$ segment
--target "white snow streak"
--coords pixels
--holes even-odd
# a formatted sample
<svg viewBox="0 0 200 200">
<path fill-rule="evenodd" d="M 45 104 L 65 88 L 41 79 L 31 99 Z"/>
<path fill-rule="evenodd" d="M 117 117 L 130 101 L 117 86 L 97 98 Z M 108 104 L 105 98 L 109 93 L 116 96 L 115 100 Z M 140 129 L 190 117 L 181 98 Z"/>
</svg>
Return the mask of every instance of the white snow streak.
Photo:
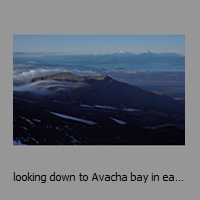
<svg viewBox="0 0 200 200">
<path fill-rule="evenodd" d="M 94 105 L 90 106 L 92 105 L 80 104 L 81 107 L 96 108 L 107 109 L 116 110 L 120 110 L 120 109 L 119 109 L 115 107 L 104 105 Z M 141 111 L 141 110 L 133 108 L 125 108 L 121 110 L 126 111 L 129 112 Z"/>
<path fill-rule="evenodd" d="M 127 123 L 123 121 L 115 118 L 111 118 L 112 120 L 121 125 L 125 125 Z"/>
<path fill-rule="evenodd" d="M 62 114 L 53 112 L 49 112 L 59 117 L 72 120 L 80 122 L 85 123 L 89 125 L 94 125 L 97 123 L 89 120 L 87 120 L 83 119 L 74 117 L 67 115 Z"/>
</svg>

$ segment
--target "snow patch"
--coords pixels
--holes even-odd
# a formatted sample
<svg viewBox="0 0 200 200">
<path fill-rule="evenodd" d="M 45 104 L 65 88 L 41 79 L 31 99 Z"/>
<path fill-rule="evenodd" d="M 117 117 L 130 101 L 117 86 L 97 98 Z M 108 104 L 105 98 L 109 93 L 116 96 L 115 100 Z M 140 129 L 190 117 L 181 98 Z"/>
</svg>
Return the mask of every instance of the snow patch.
<svg viewBox="0 0 200 200">
<path fill-rule="evenodd" d="M 25 127 L 21 127 L 25 130 L 29 130 Z"/>
<path fill-rule="evenodd" d="M 32 121 L 41 122 L 41 120 L 37 119 L 32 119 L 34 120 Z"/>
<path fill-rule="evenodd" d="M 84 104 L 80 104 L 81 107 L 94 108 L 108 109 L 115 110 L 121 110 L 117 108 L 112 106 L 102 105 L 92 105 L 94 106 Z M 122 109 L 123 111 L 132 112 L 137 111 L 141 111 L 141 110 L 133 108 L 126 108 Z"/>
<path fill-rule="evenodd" d="M 111 106 L 101 105 L 95 105 L 94 107 L 98 108 L 109 109 L 116 110 L 117 108 Z"/>
<path fill-rule="evenodd" d="M 104 105 L 92 105 L 94 106 L 84 104 L 80 104 L 80 106 L 85 107 L 91 108 L 95 108 L 108 109 L 117 110 L 117 108 L 115 107 Z"/>
<path fill-rule="evenodd" d="M 123 121 L 115 118 L 111 118 L 112 120 L 121 125 L 125 125 L 127 123 Z"/>
<path fill-rule="evenodd" d="M 81 107 L 92 107 L 92 106 L 84 104 L 80 104 Z"/>
<path fill-rule="evenodd" d="M 32 138 L 31 139 L 37 143 L 35 144 L 39 144 L 39 143 L 36 139 Z"/>
<path fill-rule="evenodd" d="M 26 144 L 22 144 L 20 140 L 15 141 L 17 140 L 13 140 L 13 145 L 22 146 Z"/>
<path fill-rule="evenodd" d="M 85 123 L 89 125 L 94 125 L 97 123 L 89 120 L 87 120 L 83 119 L 74 117 L 67 115 L 62 114 L 54 112 L 49 112 L 59 117 L 72 120 L 80 122 Z"/>
<path fill-rule="evenodd" d="M 33 122 L 26 118 L 22 116 L 20 116 L 21 118 L 25 120 L 32 125 L 35 124 Z"/>
<path fill-rule="evenodd" d="M 124 108 L 123 111 L 133 112 L 136 111 L 140 111 L 142 110 L 130 108 Z"/>
<path fill-rule="evenodd" d="M 72 136 L 68 135 L 68 138 L 69 136 L 72 140 L 71 143 L 74 144 L 79 143 L 79 142 L 75 137 L 71 135 Z"/>
<path fill-rule="evenodd" d="M 26 121 L 32 125 L 35 124 L 33 122 L 28 119 L 25 119 Z"/>
</svg>

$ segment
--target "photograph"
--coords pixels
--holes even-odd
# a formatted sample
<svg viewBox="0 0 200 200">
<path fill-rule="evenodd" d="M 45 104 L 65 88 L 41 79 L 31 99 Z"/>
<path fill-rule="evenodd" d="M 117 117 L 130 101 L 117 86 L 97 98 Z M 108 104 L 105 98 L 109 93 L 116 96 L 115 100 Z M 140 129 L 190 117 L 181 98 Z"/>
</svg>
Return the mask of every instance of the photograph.
<svg viewBox="0 0 200 200">
<path fill-rule="evenodd" d="M 146 145 L 159 146 L 173 145 L 181 146 L 185 145 L 185 35 L 121 35 L 117 34 L 109 35 L 36 35 L 17 35 L 13 36 L 13 145 L 17 146 L 36 145 L 71 145 L 93 145 L 97 146 L 104 145 L 142 146 Z"/>
</svg>

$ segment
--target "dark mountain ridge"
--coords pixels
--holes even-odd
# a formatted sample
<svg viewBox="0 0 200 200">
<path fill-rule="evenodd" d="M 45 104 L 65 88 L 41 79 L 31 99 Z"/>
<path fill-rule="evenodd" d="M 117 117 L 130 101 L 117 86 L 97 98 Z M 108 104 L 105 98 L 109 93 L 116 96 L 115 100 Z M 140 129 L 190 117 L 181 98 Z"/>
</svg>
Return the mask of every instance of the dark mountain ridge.
<svg viewBox="0 0 200 200">
<path fill-rule="evenodd" d="M 105 75 L 106 76 L 80 76 L 73 74 L 69 72 L 64 72 L 56 74 L 43 77 L 38 77 L 31 79 L 30 83 L 31 82 L 34 82 L 42 80 L 52 80 L 63 81 L 78 82 L 82 82 L 92 80 L 100 80 L 113 79 L 109 77 Z"/>
<path fill-rule="evenodd" d="M 55 98 L 57 100 L 71 103 L 75 104 L 100 105 L 104 105 L 111 106 L 123 109 L 128 107 L 133 108 L 144 110 L 154 110 L 163 112 L 174 113 L 183 113 L 184 109 L 183 105 L 169 97 L 165 95 L 160 95 L 143 90 L 137 87 L 132 86 L 128 84 L 117 81 L 105 75 L 99 76 L 79 76 L 68 72 L 64 72 L 48 76 L 34 78 L 29 82 L 34 83 L 40 82 L 35 86 L 42 88 L 43 86 L 40 81 L 48 81 L 69 82 L 79 84 L 74 87 L 67 87 L 64 85 L 55 84 L 51 87 L 45 87 L 45 90 L 55 91 L 54 96 L 51 96 L 51 98 Z M 84 83 L 86 85 L 80 85 Z"/>
</svg>

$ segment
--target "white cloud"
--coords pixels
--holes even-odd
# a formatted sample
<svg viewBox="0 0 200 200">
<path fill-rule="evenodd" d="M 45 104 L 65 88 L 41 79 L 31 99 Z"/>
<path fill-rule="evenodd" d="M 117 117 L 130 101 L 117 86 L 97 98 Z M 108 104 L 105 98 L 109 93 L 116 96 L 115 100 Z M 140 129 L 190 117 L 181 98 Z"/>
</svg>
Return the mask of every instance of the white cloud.
<svg viewBox="0 0 200 200">
<path fill-rule="evenodd" d="M 31 69 L 23 71 L 19 70 L 21 71 L 14 70 L 13 73 L 13 81 L 14 83 L 19 82 L 24 83 L 28 83 L 32 78 L 37 77 L 45 76 L 53 74 L 58 73 L 61 71 L 57 69 L 44 69 L 38 68 L 40 69 Z"/>
<path fill-rule="evenodd" d="M 55 92 L 62 90 L 66 91 L 71 89 L 72 88 L 83 87 L 89 85 L 85 83 L 78 83 L 66 82 L 50 80 L 40 80 L 42 81 L 38 81 L 22 85 L 13 87 L 13 91 L 23 92 L 25 91 L 34 92 L 40 94 L 44 94 L 49 93 L 47 94 L 52 94 Z"/>
<path fill-rule="evenodd" d="M 29 82 L 32 78 L 46 76 L 51 75 L 62 72 L 70 72 L 74 74 L 83 76 L 90 75 L 100 75 L 100 73 L 92 70 L 91 69 L 85 70 L 81 70 L 76 68 L 72 69 L 72 67 L 68 68 L 68 67 L 59 66 L 55 67 L 50 67 L 44 66 L 43 68 L 39 67 L 34 67 L 31 65 L 17 64 L 19 65 L 14 65 L 13 72 L 13 81 L 14 85 L 17 84 L 24 84 Z"/>
</svg>

